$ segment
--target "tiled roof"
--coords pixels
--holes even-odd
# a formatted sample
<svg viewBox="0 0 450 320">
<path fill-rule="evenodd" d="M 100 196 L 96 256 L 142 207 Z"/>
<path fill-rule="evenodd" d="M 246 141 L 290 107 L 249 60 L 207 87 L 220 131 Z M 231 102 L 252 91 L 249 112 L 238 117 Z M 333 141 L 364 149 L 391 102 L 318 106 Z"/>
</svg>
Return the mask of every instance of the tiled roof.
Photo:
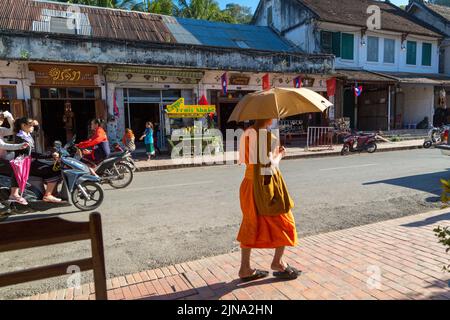
<svg viewBox="0 0 450 320">
<path fill-rule="evenodd" d="M 450 7 L 447 6 L 437 5 L 426 2 L 425 5 L 431 10 L 440 15 L 449 21 L 450 21 Z"/>
<path fill-rule="evenodd" d="M 292 48 L 291 44 L 284 40 L 271 30 L 271 28 L 252 25 L 247 25 L 229 24 L 225 23 L 200 20 L 178 18 L 165 16 L 163 20 L 176 39 L 178 43 L 192 44 L 221 47 L 238 48 L 244 49 L 248 48 L 260 50 L 279 51 L 290 51 Z"/>
<path fill-rule="evenodd" d="M 392 78 L 383 76 L 383 75 L 364 70 L 338 69 L 340 70 L 336 70 L 336 76 L 341 78 L 345 78 L 346 80 L 350 82 L 354 81 L 375 82 L 391 82 L 393 83 L 397 81 L 393 79 Z"/>
<path fill-rule="evenodd" d="M 317 14 L 320 20 L 334 23 L 366 27 L 368 15 L 365 10 L 371 5 L 377 5 L 381 10 L 381 26 L 382 30 L 402 32 L 408 32 L 413 34 L 430 36 L 435 37 L 441 37 L 441 35 L 428 28 L 421 22 L 410 15 L 405 11 L 392 4 L 380 1 L 368 0 L 297 0 Z"/>
</svg>

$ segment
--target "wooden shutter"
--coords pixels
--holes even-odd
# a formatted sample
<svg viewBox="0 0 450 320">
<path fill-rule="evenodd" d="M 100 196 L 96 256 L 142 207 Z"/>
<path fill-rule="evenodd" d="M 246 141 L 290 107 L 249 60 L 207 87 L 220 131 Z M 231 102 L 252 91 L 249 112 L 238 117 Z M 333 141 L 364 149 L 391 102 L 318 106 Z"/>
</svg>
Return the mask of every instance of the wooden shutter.
<svg viewBox="0 0 450 320">
<path fill-rule="evenodd" d="M 422 65 L 425 66 L 431 66 L 431 62 L 432 46 L 430 43 L 423 43 L 422 48 Z"/>
<path fill-rule="evenodd" d="M 341 33 L 339 32 L 333 32 L 332 37 L 332 53 L 337 57 L 341 57 Z"/>
<path fill-rule="evenodd" d="M 11 104 L 11 112 L 13 115 L 15 119 L 16 119 L 27 116 L 27 112 L 25 102 L 24 100 L 13 100 Z"/>
<path fill-rule="evenodd" d="M 354 59 L 354 35 L 352 34 L 342 33 L 342 50 L 341 54 L 343 59 L 352 60 Z"/>
<path fill-rule="evenodd" d="M 95 102 L 96 118 L 102 119 L 106 121 L 107 117 L 107 113 L 106 104 L 104 100 L 97 99 Z"/>
<path fill-rule="evenodd" d="M 413 41 L 408 41 L 407 44 L 407 64 L 410 65 L 416 65 L 417 49 L 417 43 Z"/>
</svg>

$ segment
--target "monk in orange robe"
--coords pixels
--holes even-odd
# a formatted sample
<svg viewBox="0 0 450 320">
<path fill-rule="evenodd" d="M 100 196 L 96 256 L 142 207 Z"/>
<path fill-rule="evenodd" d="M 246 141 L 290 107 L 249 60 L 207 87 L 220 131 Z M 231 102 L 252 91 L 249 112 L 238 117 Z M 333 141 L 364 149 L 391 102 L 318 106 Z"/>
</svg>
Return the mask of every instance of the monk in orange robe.
<svg viewBox="0 0 450 320">
<path fill-rule="evenodd" d="M 262 270 L 252 269 L 250 261 L 251 253 L 251 248 L 274 248 L 275 252 L 271 267 L 274 276 L 285 279 L 295 279 L 301 272 L 286 264 L 282 259 L 284 252 L 286 246 L 296 246 L 298 241 L 294 217 L 291 211 L 275 216 L 259 215 L 254 198 L 253 173 L 255 161 L 258 161 L 255 155 L 258 149 L 251 140 L 251 132 L 255 133 L 261 129 L 265 129 L 271 126 L 273 120 L 257 120 L 255 124 L 244 132 L 241 138 L 240 147 L 240 162 L 246 165 L 246 169 L 245 176 L 240 187 L 240 202 L 243 218 L 237 239 L 240 243 L 241 249 L 241 266 L 239 272 L 239 277 L 244 281 L 250 281 L 266 277 L 269 272 Z M 284 154 L 284 148 L 279 146 L 271 152 L 280 160 Z"/>
</svg>

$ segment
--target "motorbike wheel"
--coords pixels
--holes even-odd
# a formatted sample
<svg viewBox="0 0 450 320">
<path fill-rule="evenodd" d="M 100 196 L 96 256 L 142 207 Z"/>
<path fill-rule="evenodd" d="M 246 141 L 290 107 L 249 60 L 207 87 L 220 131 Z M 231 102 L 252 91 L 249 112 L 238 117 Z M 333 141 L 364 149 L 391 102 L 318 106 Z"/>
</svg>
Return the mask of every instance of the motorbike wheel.
<svg viewBox="0 0 450 320">
<path fill-rule="evenodd" d="M 433 143 L 431 142 L 433 141 L 425 141 L 423 144 L 423 148 L 427 149 L 431 147 Z"/>
<path fill-rule="evenodd" d="M 341 155 L 344 156 L 349 154 L 350 150 L 349 145 L 345 144 L 344 145 L 341 151 Z"/>
<path fill-rule="evenodd" d="M 366 149 L 368 153 L 372 153 L 376 152 L 377 148 L 377 144 L 375 143 L 369 143 L 371 144 L 367 145 Z"/>
<path fill-rule="evenodd" d="M 83 188 L 89 196 L 89 199 L 85 197 L 82 191 L 78 188 L 74 189 L 71 195 L 74 206 L 79 209 L 83 211 L 89 211 L 97 209 L 102 203 L 104 198 L 104 194 L 103 190 L 99 184 L 89 181 L 85 181 L 78 186 Z"/>
<path fill-rule="evenodd" d="M 117 163 L 116 166 L 117 172 L 114 172 L 109 181 L 110 186 L 116 189 L 120 189 L 125 188 L 131 184 L 133 180 L 134 176 L 133 170 L 128 164 L 124 163 Z M 117 178 L 117 174 L 119 175 Z"/>
</svg>

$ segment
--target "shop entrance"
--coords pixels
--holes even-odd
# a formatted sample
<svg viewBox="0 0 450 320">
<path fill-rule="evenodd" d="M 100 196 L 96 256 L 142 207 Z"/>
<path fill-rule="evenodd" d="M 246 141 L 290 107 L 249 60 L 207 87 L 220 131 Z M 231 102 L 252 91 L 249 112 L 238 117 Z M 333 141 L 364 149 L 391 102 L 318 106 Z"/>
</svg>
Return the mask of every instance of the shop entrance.
<svg viewBox="0 0 450 320">
<path fill-rule="evenodd" d="M 164 131 L 165 129 L 165 116 L 163 110 L 165 106 L 178 100 L 181 96 L 181 90 L 175 90 L 169 89 L 165 90 L 161 90 L 134 88 L 124 88 L 125 118 L 125 127 L 132 129 L 137 139 L 145 132 L 145 123 L 149 121 L 153 123 L 154 129 L 155 146 L 159 149 L 166 149 L 166 144 Z M 143 143 L 136 140 L 137 148 L 142 148 L 144 147 Z"/>
<path fill-rule="evenodd" d="M 96 117 L 95 104 L 95 100 L 88 100 L 84 101 L 76 100 L 41 100 L 42 124 L 42 129 L 44 134 L 45 148 L 46 150 L 52 145 L 55 140 L 59 140 L 65 143 L 75 134 L 78 142 L 85 140 L 89 137 L 90 121 Z"/>
<path fill-rule="evenodd" d="M 77 142 L 85 140 L 90 136 L 89 127 L 90 120 L 97 118 L 106 119 L 104 102 L 99 98 L 101 94 L 99 88 L 55 87 L 32 87 L 32 106 L 33 112 L 32 116 L 41 123 L 41 131 L 38 137 L 37 143 L 40 151 L 45 151 L 52 147 L 55 139 L 65 143 L 71 139 L 75 134 Z"/>
</svg>

